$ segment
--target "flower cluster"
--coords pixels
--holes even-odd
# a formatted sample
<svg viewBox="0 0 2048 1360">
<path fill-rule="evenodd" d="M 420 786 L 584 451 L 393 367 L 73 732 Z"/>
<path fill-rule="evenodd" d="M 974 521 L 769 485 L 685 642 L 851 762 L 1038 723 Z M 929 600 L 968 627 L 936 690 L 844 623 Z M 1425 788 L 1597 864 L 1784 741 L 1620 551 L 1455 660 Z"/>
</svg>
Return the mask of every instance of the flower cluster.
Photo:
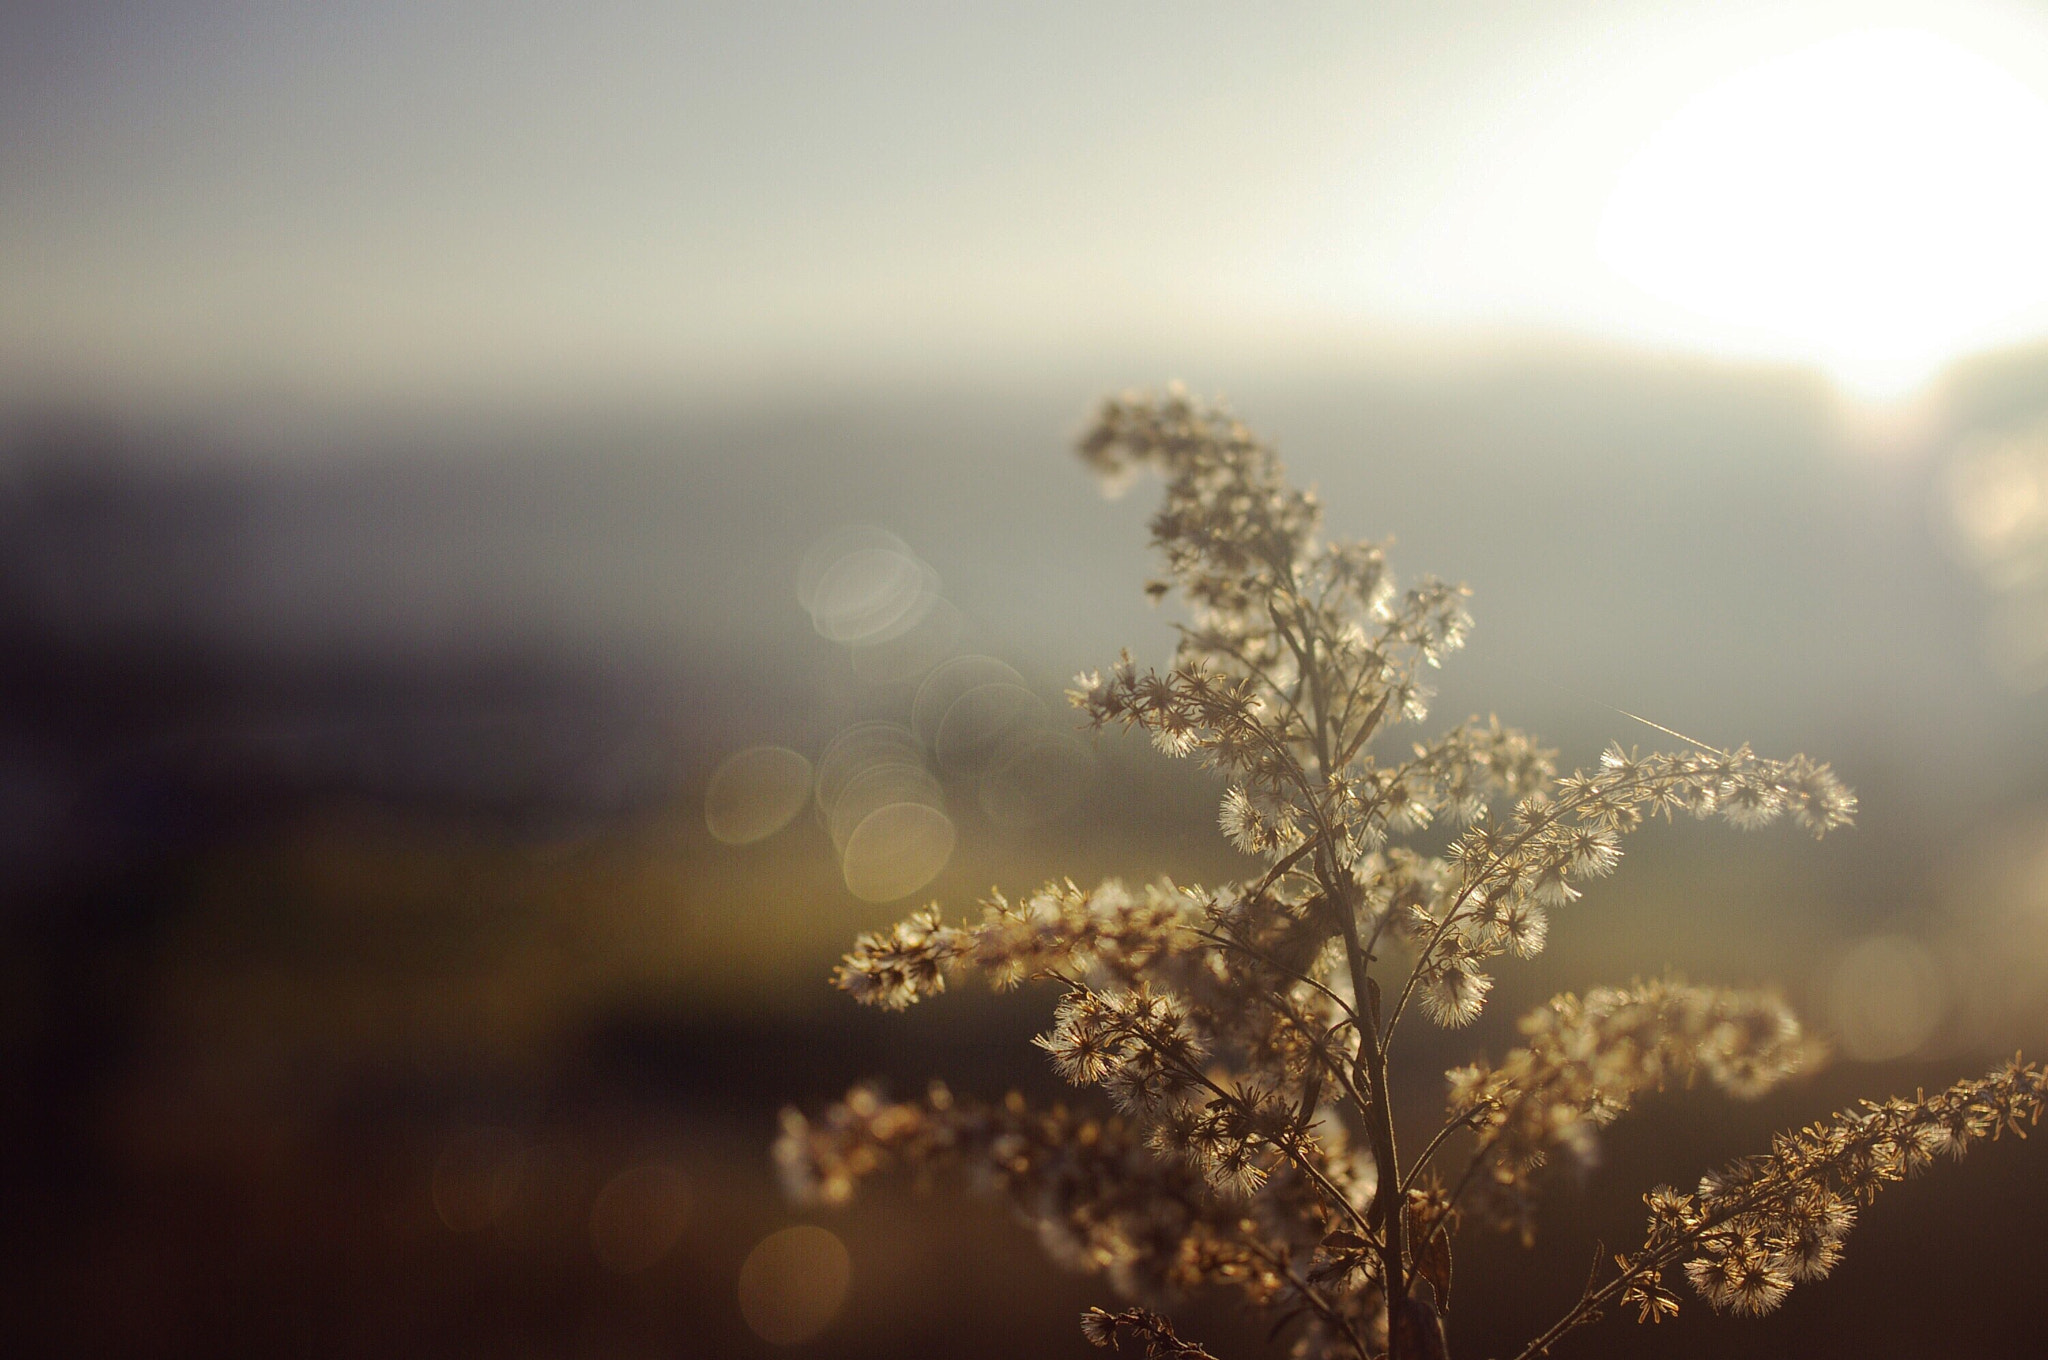
<svg viewBox="0 0 2048 1360">
<path fill-rule="evenodd" d="M 1702 1077 L 1737 1098 L 1755 1097 L 1809 1064 L 1817 1054 L 1791 1010 L 1775 996 L 1661 980 L 1624 989 L 1596 989 L 1585 996 L 1561 995 L 1521 1020 L 1526 1043 L 1492 1064 L 1483 1061 L 1449 1072 L 1451 1116 L 1479 1134 L 1471 1166 L 1491 1200 L 1495 1217 L 1532 1235 L 1532 1185 L 1537 1172 L 1560 1152 L 1584 1165 L 1597 1155 L 1597 1133 L 1625 1113 L 1639 1094 Z"/>
<path fill-rule="evenodd" d="M 1019 902 L 992 894 L 975 921 L 947 925 L 935 907 L 858 941 L 834 980 L 862 1002 L 900 1010 L 973 973 L 1002 989 L 1037 979 L 1060 989 L 1050 1028 L 1037 1039 L 1061 1075 L 1101 1103 L 1100 1115 L 957 1102 L 940 1087 L 922 1102 L 892 1103 L 861 1087 L 814 1122 L 790 1112 L 776 1155 L 796 1196 L 833 1204 L 883 1168 L 958 1169 L 1032 1223 L 1056 1255 L 1148 1303 L 1222 1285 L 1292 1328 L 1296 1356 L 1438 1360 L 1445 1355 L 1451 1245 L 1465 1207 L 1528 1233 L 1539 1174 L 1558 1160 L 1590 1158 L 1597 1136 L 1647 1090 L 1701 1079 L 1739 1098 L 1759 1093 L 1812 1060 L 1816 1050 L 1778 999 L 1667 980 L 1560 997 L 1522 1022 L 1523 1047 L 1451 1072 L 1450 1118 L 1417 1154 L 1395 1145 L 1396 1031 L 1411 1007 L 1442 1025 L 1466 1024 L 1483 1009 L 1498 961 L 1540 952 L 1553 915 L 1618 866 L 1624 838 L 1658 816 L 1716 817 L 1745 830 L 1785 820 L 1819 836 L 1851 822 L 1856 800 L 1824 764 L 1696 744 L 1671 754 L 1609 750 L 1594 768 L 1560 776 L 1554 752 L 1498 719 L 1473 719 L 1420 741 L 1389 734 L 1427 715 L 1426 673 L 1460 646 L 1470 625 L 1464 588 L 1432 580 L 1399 587 L 1378 544 L 1322 541 L 1322 507 L 1288 482 L 1277 454 L 1225 411 L 1177 390 L 1107 402 L 1080 447 L 1086 462 L 1112 480 L 1151 468 L 1166 484 L 1151 533 L 1168 569 L 1151 594 L 1179 593 L 1190 608 L 1170 667 L 1144 669 L 1131 657 L 1078 679 L 1070 699 L 1091 726 L 1138 729 L 1166 754 L 1198 757 L 1224 778 L 1218 826 L 1255 867 L 1242 881 L 1213 887 L 1051 884 Z M 1522 1353 L 1526 1360 L 1619 1299 L 1655 1319 L 1678 1307 L 1664 1274 L 1679 1265 L 1715 1306 L 1765 1312 L 1793 1281 L 1823 1275 L 1875 1185 L 2040 1111 L 2041 1076 L 2020 1065 L 1934 1098 L 1883 1105 L 1792 1135 L 1687 1194 L 1657 1192 L 1650 1238 Z M 1090 1340 L 1138 1343 L 1154 1357 L 1205 1356 L 1156 1312 L 1089 1312 Z"/>
<path fill-rule="evenodd" d="M 1016 904 L 996 892 L 983 900 L 981 922 L 957 927 L 942 925 L 937 908 L 926 908 L 886 931 L 864 934 L 834 972 L 835 984 L 863 1002 L 897 1011 L 945 990 L 947 976 L 978 969 L 1003 988 L 1028 978 L 1067 973 L 1135 986 L 1152 970 L 1192 954 L 1203 945 L 1198 933 L 1214 904 L 1199 890 L 1184 890 L 1163 879 L 1134 893 L 1114 878 L 1086 891 L 1069 880 L 1050 884 Z"/>
<path fill-rule="evenodd" d="M 1082 1313 L 1081 1326 L 1085 1338 L 1098 1347 L 1120 1349 L 1127 1341 L 1142 1346 L 1147 1360 L 1215 1360 L 1201 1345 L 1181 1339 L 1168 1318 L 1142 1308 L 1129 1308 L 1113 1314 L 1096 1306 Z"/>
<path fill-rule="evenodd" d="M 1939 1156 L 1961 1159 L 1972 1145 L 2008 1130 L 2023 1137 L 2048 1105 L 2048 1073 L 2017 1058 L 1980 1078 L 1965 1080 L 1931 1096 L 1871 1102 L 1775 1139 L 1769 1153 L 1743 1159 L 1704 1177 L 1693 1194 L 1661 1186 L 1644 1197 L 1651 1211 L 1646 1243 L 1634 1256 L 1617 1257 L 1617 1275 L 1595 1294 L 1620 1296 L 1649 1321 L 1678 1311 L 1678 1301 L 1664 1283 L 1664 1272 L 1681 1260 L 1687 1280 L 1714 1308 L 1759 1315 L 1777 1307 L 1795 1283 L 1820 1280 L 1834 1267 L 1860 1207 L 1871 1203 L 1884 1186 L 1925 1170 Z"/>
<path fill-rule="evenodd" d="M 1059 1107 L 1034 1111 L 1015 1093 L 993 1106 L 959 1100 L 937 1083 L 920 1102 L 888 1102 L 873 1087 L 859 1086 L 815 1121 L 788 1109 L 773 1153 L 787 1193 L 800 1204 L 845 1204 L 861 1180 L 892 1166 L 911 1168 L 926 1179 L 950 1170 L 978 1191 L 1004 1199 L 1031 1226 L 1053 1257 L 1076 1269 L 1104 1274 L 1127 1297 L 1161 1300 L 1216 1283 L 1235 1285 L 1252 1304 L 1267 1305 L 1288 1289 L 1288 1260 L 1239 1206 L 1223 1202 L 1183 1163 L 1159 1157 L 1131 1122 L 1084 1116 Z"/>
</svg>

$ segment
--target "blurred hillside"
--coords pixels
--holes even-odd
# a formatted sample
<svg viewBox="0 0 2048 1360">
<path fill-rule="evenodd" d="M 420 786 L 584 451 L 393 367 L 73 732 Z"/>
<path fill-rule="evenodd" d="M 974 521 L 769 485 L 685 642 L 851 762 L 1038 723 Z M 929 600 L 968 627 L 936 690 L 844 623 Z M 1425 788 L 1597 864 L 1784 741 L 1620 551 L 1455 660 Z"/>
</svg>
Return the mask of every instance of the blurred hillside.
<svg viewBox="0 0 2048 1360">
<path fill-rule="evenodd" d="M 1115 657 L 1166 658 L 1172 617 L 1144 603 L 1146 486 L 1106 503 L 1066 450 L 1095 390 L 1050 381 L 1002 389 L 836 394 L 673 410 L 170 428 L 90 410 L 20 410 L 0 419 L 0 920 L 9 1275 L 38 1350 L 138 1354 L 741 1354 L 762 1351 L 732 1302 L 740 1258 L 792 1215 L 770 1196 L 764 1151 L 782 1102 L 818 1102 L 859 1074 L 1053 1091 L 1025 1045 L 1044 999 L 960 997 L 901 1020 L 863 1014 L 821 981 L 852 934 L 904 911 L 849 894 L 829 837 L 810 814 L 754 846 L 719 845 L 705 829 L 704 784 L 724 756 L 760 742 L 818 754 L 856 720 L 908 720 L 914 683 L 865 680 L 797 603 L 797 567 L 811 543 L 850 522 L 889 528 L 931 566 L 963 624 L 953 650 L 1007 662 L 1056 715 L 1067 676 Z M 1777 980 L 1824 1029 L 1850 1027 L 1844 1066 L 1768 1109 L 1725 1115 L 1675 1097 L 1566 1212 L 1625 1235 L 1645 1176 L 1680 1180 L 1833 1100 L 1931 1081 L 2048 1035 L 2048 715 L 2026 613 L 2048 488 L 2048 354 L 2008 354 L 1955 372 L 1925 408 L 1856 413 L 1798 374 L 1573 353 L 1507 352 L 1447 367 L 1228 384 L 1240 410 L 1322 492 L 1334 534 L 1396 537 L 1395 568 L 1467 580 L 1479 628 L 1445 673 L 1432 723 L 1495 710 L 1589 761 L 1606 741 L 1668 743 L 1630 713 L 1710 742 L 1829 758 L 1864 799 L 1858 831 L 1825 844 L 1680 826 L 1640 837 L 1623 874 L 1574 910 L 1477 1031 L 1437 1040 L 1445 1063 L 1502 1040 L 1517 1009 L 1555 990 L 1674 967 L 1706 980 Z M 993 1210 L 885 1199 L 832 1223 L 854 1259 L 852 1302 L 810 1353 L 1082 1354 L 1070 1315 L 1098 1293 L 1047 1272 Z M 1795 1302 L 1770 1335 L 1903 1355 L 1916 1325 L 2003 1354 L 2033 1327 L 1986 1241 L 2017 1240 L 2040 1211 L 2040 1165 L 2005 1149 L 1873 1212 L 1837 1282 Z M 1106 740 L 1072 804 L 1021 830 L 947 787 L 959 843 L 925 897 L 956 904 L 1059 874 L 1224 879 L 1242 870 L 1213 832 L 1215 790 L 1200 773 Z M 662 1249 L 624 1270 L 591 1217 L 621 1173 L 650 1164 L 679 1178 L 674 1219 L 631 1220 Z M 1908 1268 L 1970 1298 L 1936 1319 L 1884 1302 Z M 1543 1308 L 1507 1295 L 1458 1339 L 1474 1355 Z M 1739 1334 L 1688 1317 L 1672 1353 L 1708 1354 Z M 1530 1285 L 1581 1271 L 1584 1223 Z M 1912 1255 L 1915 1233 L 1951 1241 L 1940 1263 Z M 1574 1344 L 1625 1353 L 1618 1324 Z"/>
</svg>

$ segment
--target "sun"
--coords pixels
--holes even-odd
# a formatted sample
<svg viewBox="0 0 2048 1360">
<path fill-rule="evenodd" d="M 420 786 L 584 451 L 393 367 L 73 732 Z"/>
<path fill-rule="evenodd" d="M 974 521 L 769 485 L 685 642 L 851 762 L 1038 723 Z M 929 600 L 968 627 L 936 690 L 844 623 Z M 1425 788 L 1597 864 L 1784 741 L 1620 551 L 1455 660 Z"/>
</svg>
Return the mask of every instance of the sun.
<svg viewBox="0 0 2048 1360">
<path fill-rule="evenodd" d="M 1970 350 L 2040 328 L 2048 302 L 2048 101 L 1994 61 L 1921 29 L 1885 28 L 1847 33 L 1749 68 L 1694 98 L 1643 143 L 1621 172 L 1599 222 L 1596 248 L 1607 269 L 1652 298 L 1714 331 L 1729 347 L 1816 361 L 1852 391 L 1875 398 L 1912 391 L 1944 363 Z"/>
</svg>

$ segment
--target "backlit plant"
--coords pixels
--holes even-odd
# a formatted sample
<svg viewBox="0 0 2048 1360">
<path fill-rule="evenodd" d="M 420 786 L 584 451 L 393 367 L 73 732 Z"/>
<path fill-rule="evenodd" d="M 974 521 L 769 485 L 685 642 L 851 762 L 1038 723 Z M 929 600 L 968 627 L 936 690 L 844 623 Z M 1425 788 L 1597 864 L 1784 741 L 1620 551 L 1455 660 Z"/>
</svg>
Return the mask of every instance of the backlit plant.
<svg viewBox="0 0 2048 1360">
<path fill-rule="evenodd" d="M 1289 485 L 1275 453 L 1226 412 L 1174 390 L 1106 402 L 1080 445 L 1084 460 L 1107 479 L 1156 470 L 1167 488 L 1151 530 L 1167 570 L 1150 594 L 1178 592 L 1190 610 L 1171 669 L 1143 670 L 1129 658 L 1079 679 L 1071 701 L 1094 727 L 1141 728 L 1165 754 L 1198 757 L 1225 775 L 1220 829 L 1262 867 L 1243 882 L 1211 887 L 1052 884 L 1016 901 L 992 895 L 977 919 L 949 925 L 934 907 L 856 943 L 834 980 L 862 1003 L 901 1010 L 976 972 L 1000 988 L 1043 979 L 1063 988 L 1052 1027 L 1037 1040 L 1062 1076 L 1107 1098 L 1101 1114 L 962 1101 L 936 1085 L 922 1101 L 892 1102 L 864 1085 L 815 1119 L 790 1110 L 775 1154 L 791 1192 L 805 1202 L 839 1204 L 877 1170 L 953 1165 L 1012 1204 L 1063 1262 L 1105 1275 L 1123 1302 L 1083 1315 L 1087 1337 L 1168 1358 L 1208 1355 L 1155 1310 L 1200 1288 L 1228 1288 L 1294 1331 L 1293 1353 L 1305 1357 L 1444 1357 L 1454 1233 L 1465 1218 L 1529 1234 L 1545 1169 L 1589 1158 L 1599 1135 L 1644 1092 L 1691 1081 L 1754 1097 L 1814 1060 L 1815 1047 L 1776 996 L 1663 980 L 1560 996 L 1521 1020 L 1522 1047 L 1451 1072 L 1441 1129 L 1414 1151 L 1397 1146 L 1390 1077 L 1402 1024 L 1466 1025 L 1483 1009 L 1498 961 L 1541 951 L 1554 914 L 1618 864 L 1623 838 L 1655 816 L 1717 817 L 1745 829 L 1785 820 L 1818 837 L 1850 822 L 1856 801 L 1824 764 L 1701 747 L 1643 755 L 1611 746 L 1596 768 L 1559 775 L 1551 750 L 1498 720 L 1470 721 L 1422 741 L 1400 737 L 1427 709 L 1423 675 L 1463 642 L 1465 589 L 1432 579 L 1398 589 L 1378 545 L 1322 541 L 1316 498 Z M 1650 1322 L 1677 1312 L 1687 1286 L 1714 1308 L 1759 1315 L 1833 1267 L 1858 1213 L 1884 1185 L 2040 1116 L 2044 1074 L 2017 1061 L 1932 1095 L 1866 1104 L 1774 1139 L 1768 1151 L 1706 1174 L 1693 1189 L 1652 1189 L 1642 1244 L 1607 1261 L 1521 1357 L 1543 1354 L 1571 1329 L 1617 1308 Z"/>
</svg>

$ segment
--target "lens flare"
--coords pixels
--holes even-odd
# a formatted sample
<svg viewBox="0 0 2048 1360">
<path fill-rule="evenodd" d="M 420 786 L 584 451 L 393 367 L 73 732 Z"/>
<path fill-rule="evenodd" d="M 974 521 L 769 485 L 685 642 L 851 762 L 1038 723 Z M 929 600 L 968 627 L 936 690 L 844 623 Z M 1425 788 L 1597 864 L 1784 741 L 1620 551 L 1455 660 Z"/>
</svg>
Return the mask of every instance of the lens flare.
<svg viewBox="0 0 2048 1360">
<path fill-rule="evenodd" d="M 763 1340 L 775 1345 L 791 1345 L 813 1338 L 831 1322 L 843 1304 L 852 1275 L 849 1252 L 837 1236 L 824 1228 L 801 1224 L 769 1235 L 752 1250 L 741 1269 L 736 1287 L 741 1311 L 751 1329 Z"/>
<path fill-rule="evenodd" d="M 629 1168 L 611 1179 L 600 1191 L 591 1209 L 590 1228 L 593 1251 L 606 1267 L 621 1274 L 641 1271 L 657 1263 L 676 1245 L 687 1222 L 691 1201 L 688 1185 L 680 1172 L 664 1164 L 650 1163 Z"/>
<path fill-rule="evenodd" d="M 944 869 L 956 844 L 955 825 L 943 811 L 922 803 L 905 802 L 888 804 L 865 817 L 848 837 L 842 856 L 843 875 L 849 891 L 866 902 L 889 902 L 905 897 L 930 883 Z"/>
<path fill-rule="evenodd" d="M 1920 941 L 1901 935 L 1880 935 L 1859 942 L 1836 964 L 1827 991 L 1828 1015 L 1847 1055 L 1863 1061 L 1883 1061 L 1910 1056 L 1922 1050 L 1935 1033 L 1948 1011 L 1948 989 L 1940 964 Z"/>
<path fill-rule="evenodd" d="M 746 844 L 767 838 L 787 825 L 803 807 L 811 788 L 811 765 L 800 753 L 780 746 L 756 746 L 736 753 L 721 763 L 706 786 L 705 821 L 713 837 L 730 844 Z"/>
</svg>

